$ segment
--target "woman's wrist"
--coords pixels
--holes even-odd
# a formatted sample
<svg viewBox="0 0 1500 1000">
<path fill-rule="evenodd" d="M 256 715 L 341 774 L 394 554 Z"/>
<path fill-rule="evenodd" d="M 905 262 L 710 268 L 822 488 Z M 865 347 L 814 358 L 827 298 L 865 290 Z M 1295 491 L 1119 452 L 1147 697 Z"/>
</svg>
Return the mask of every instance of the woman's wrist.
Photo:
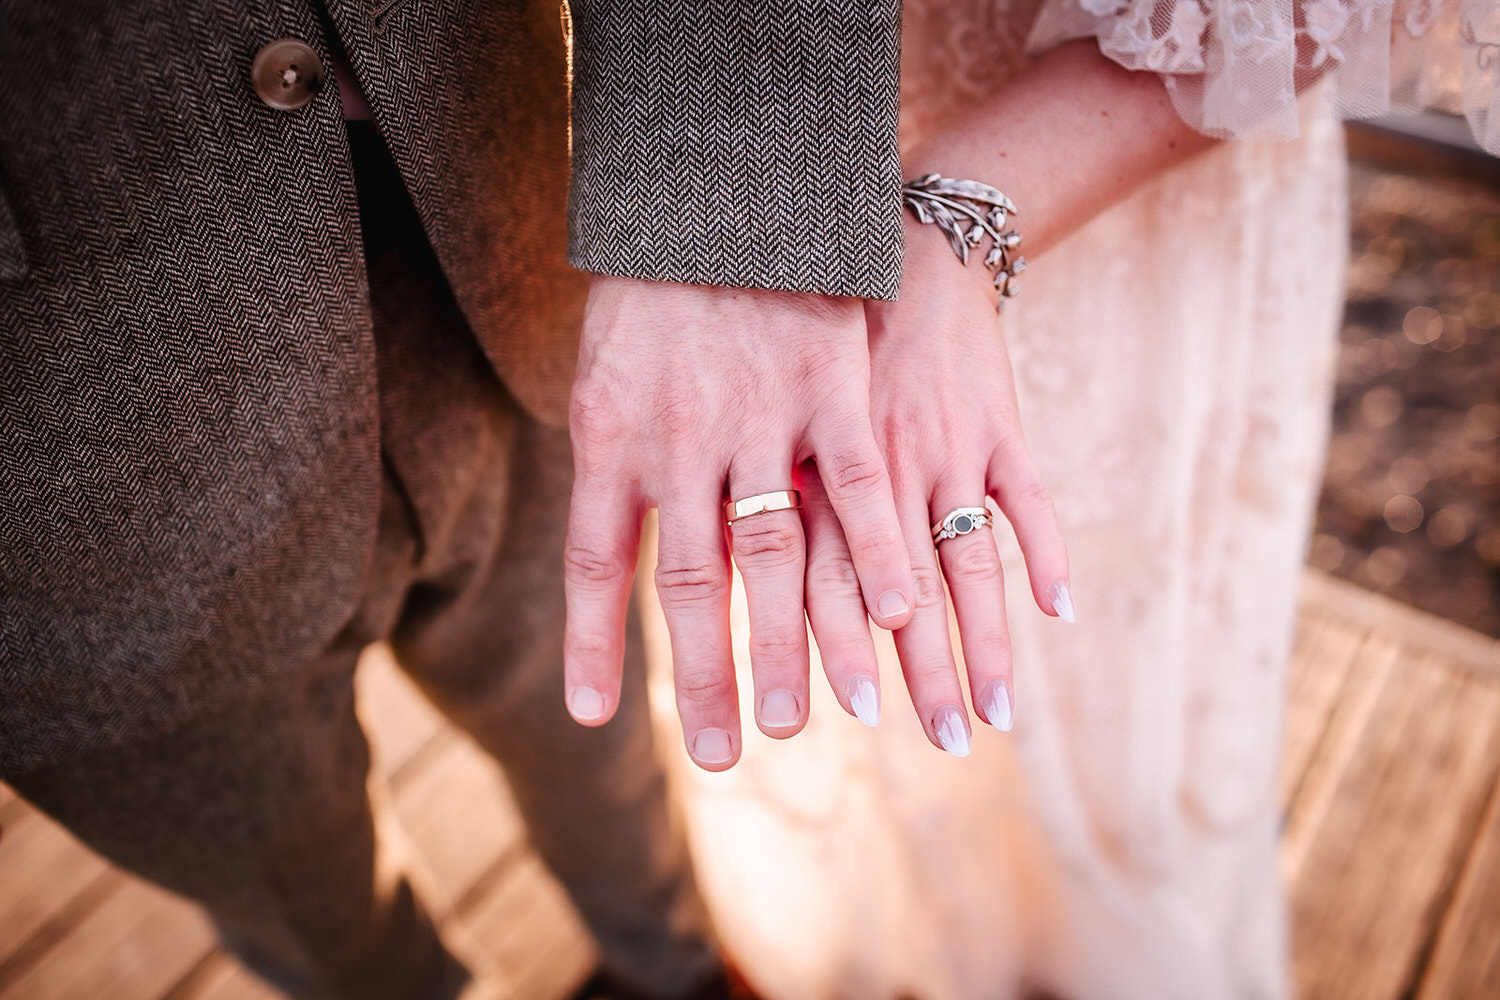
<svg viewBox="0 0 1500 1000">
<path fill-rule="evenodd" d="M 1176 114 L 1157 74 L 1127 71 L 1102 55 L 1093 41 L 1068 43 L 1036 59 L 1025 71 L 986 98 L 975 102 L 903 157 L 904 179 L 911 180 L 927 173 L 977 180 L 1002 190 L 1018 207 L 1016 226 L 1025 234 L 1024 253 L 1032 259 L 1145 181 L 1215 143 L 1187 127 Z M 928 241 L 947 245 L 940 232 L 932 232 Z"/>
<path fill-rule="evenodd" d="M 964 266 L 979 261 L 980 273 L 987 275 L 997 310 L 1019 291 L 1019 276 L 1027 265 L 1021 250 L 1022 235 L 1015 225 L 1016 205 L 1003 191 L 974 178 L 947 177 L 934 172 L 907 181 L 903 187 L 904 220 L 908 247 L 914 241 L 925 253 L 940 245 L 948 250 L 948 268 L 955 257 Z M 914 231 L 916 225 L 927 231 Z"/>
</svg>

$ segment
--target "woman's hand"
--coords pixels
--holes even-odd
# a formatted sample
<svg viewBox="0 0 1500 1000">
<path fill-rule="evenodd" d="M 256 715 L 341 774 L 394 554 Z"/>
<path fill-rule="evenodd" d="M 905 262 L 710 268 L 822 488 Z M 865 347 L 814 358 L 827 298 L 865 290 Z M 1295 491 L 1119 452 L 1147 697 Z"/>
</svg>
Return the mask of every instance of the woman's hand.
<svg viewBox="0 0 1500 1000">
<path fill-rule="evenodd" d="M 904 274 L 898 302 L 867 302 L 872 374 L 872 419 L 891 474 L 918 589 L 918 609 L 895 639 L 913 701 L 932 742 L 960 755 L 968 752 L 969 730 L 948 635 L 943 579 L 953 597 L 975 707 L 985 721 L 1008 730 L 1015 707 L 1000 567 L 989 528 L 945 541 L 934 551 L 929 526 L 957 507 L 981 507 L 987 494 L 995 499 L 1017 533 L 1037 604 L 1047 613 L 1072 619 L 1067 557 L 1052 506 L 1024 444 L 1004 339 L 988 271 L 976 263 L 963 267 L 937 228 L 908 218 Z M 1125 71 L 1085 40 L 1058 46 L 984 100 L 970 103 L 904 158 L 908 179 L 931 172 L 995 184 L 1020 206 L 1026 256 L 1035 257 L 1142 183 L 1213 144 L 1181 122 L 1157 74 Z M 879 696 L 868 687 L 879 674 L 837 524 L 811 482 L 804 498 L 808 541 L 808 614 L 833 685 L 847 709 L 869 721 Z M 855 703 L 846 694 L 851 685 L 867 693 Z"/>
<path fill-rule="evenodd" d="M 744 579 L 750 614 L 752 667 L 758 725 L 769 737 L 792 737 L 807 721 L 808 663 L 803 587 L 807 552 L 800 518 L 794 509 L 755 514 L 725 528 L 723 501 L 792 488 L 793 467 L 816 460 L 828 516 L 840 533 L 862 622 L 866 612 L 882 627 L 898 628 L 911 619 L 914 586 L 888 475 L 871 429 L 866 317 L 860 300 L 786 292 L 699 286 L 600 276 L 591 283 L 570 417 L 576 469 L 566 552 L 565 682 L 569 710 L 582 724 L 602 725 L 617 707 L 627 610 L 645 508 L 658 507 L 660 539 L 656 584 L 671 636 L 677 699 L 689 753 L 700 766 L 717 771 L 734 765 L 742 747 L 729 631 L 730 551 Z"/>
<path fill-rule="evenodd" d="M 954 602 L 975 709 L 983 720 L 1005 731 L 1011 728 L 1014 700 L 1002 572 L 992 530 L 985 527 L 934 545 L 930 527 L 957 507 L 984 507 L 986 495 L 994 498 L 1015 529 L 1026 560 L 1034 599 L 1044 612 L 1071 620 L 1067 555 L 1051 500 L 1034 467 L 1023 437 L 1008 356 L 987 270 L 962 266 L 937 228 L 908 221 L 906 266 L 898 302 L 866 302 L 872 375 L 872 424 L 891 475 L 900 522 L 917 585 L 917 606 L 910 623 L 894 635 L 913 703 L 932 743 L 960 757 L 970 752 L 970 728 L 949 637 L 944 580 Z M 851 712 L 870 722 L 852 695 L 879 675 L 849 556 L 831 509 L 810 481 L 804 498 L 808 547 L 808 614 L 835 691 Z"/>
</svg>

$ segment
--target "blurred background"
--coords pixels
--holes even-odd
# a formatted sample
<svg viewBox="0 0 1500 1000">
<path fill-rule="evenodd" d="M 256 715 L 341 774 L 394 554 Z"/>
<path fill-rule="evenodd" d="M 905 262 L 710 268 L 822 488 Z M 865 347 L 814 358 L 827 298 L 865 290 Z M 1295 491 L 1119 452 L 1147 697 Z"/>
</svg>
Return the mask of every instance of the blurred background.
<svg viewBox="0 0 1500 1000">
<path fill-rule="evenodd" d="M 1433 116 L 1350 127 L 1352 249 L 1333 435 L 1309 562 L 1318 569 L 1495 637 L 1500 635 L 1500 165 L 1472 149 L 1462 123 Z"/>
<path fill-rule="evenodd" d="M 1500 163 L 1476 152 L 1462 123 L 1439 115 L 1350 125 L 1352 247 L 1333 433 L 1304 586 L 1296 647 L 1288 678 L 1281 867 L 1291 900 L 1295 981 L 1307 1000 L 1500 998 L 1500 331 Z M 598 958 L 577 917 L 528 844 L 494 764 L 434 713 L 377 646 L 360 665 L 359 710 L 371 735 L 383 838 L 394 847 L 453 944 L 497 1000 L 564 1000 L 577 995 Z M 276 994 L 220 951 L 197 909 L 106 864 L 0 784 L 0 1000 L 273 1000 Z"/>
</svg>

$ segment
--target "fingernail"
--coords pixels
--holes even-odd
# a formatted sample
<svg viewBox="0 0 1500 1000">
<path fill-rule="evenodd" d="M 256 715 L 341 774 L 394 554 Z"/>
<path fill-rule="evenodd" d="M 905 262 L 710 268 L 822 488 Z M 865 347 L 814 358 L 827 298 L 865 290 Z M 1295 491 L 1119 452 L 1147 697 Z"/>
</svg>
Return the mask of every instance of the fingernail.
<svg viewBox="0 0 1500 1000">
<path fill-rule="evenodd" d="M 910 606 L 903 594 L 895 590 L 889 590 L 879 596 L 876 603 L 876 609 L 880 616 L 887 619 L 895 618 L 905 614 L 910 610 Z"/>
<path fill-rule="evenodd" d="M 1075 622 L 1075 612 L 1068 586 L 1064 580 L 1057 580 L 1050 589 L 1050 597 L 1053 609 L 1059 617 L 1066 622 L 1071 623 Z"/>
<path fill-rule="evenodd" d="M 728 762 L 732 755 L 732 747 L 729 732 L 719 728 L 706 728 L 696 733 L 692 745 L 692 754 L 696 761 L 706 764 L 720 764 Z"/>
<path fill-rule="evenodd" d="M 874 728 L 878 725 L 880 712 L 879 692 L 869 675 L 857 674 L 850 680 L 848 687 L 849 703 L 857 719 L 867 727 Z"/>
<path fill-rule="evenodd" d="M 571 713 L 576 719 L 584 721 L 592 721 L 601 718 L 605 711 L 605 699 L 602 693 L 590 687 L 575 687 L 569 695 L 568 702 Z"/>
<path fill-rule="evenodd" d="M 982 701 L 985 717 L 993 727 L 1003 732 L 1009 732 L 1013 725 L 1013 702 L 1009 689 L 1004 682 L 997 680 L 989 683 Z"/>
<path fill-rule="evenodd" d="M 777 689 L 766 693 L 761 700 L 759 717 L 762 725 L 771 728 L 783 728 L 797 725 L 800 720 L 798 701 L 793 692 L 783 689 Z"/>
<path fill-rule="evenodd" d="M 955 757 L 967 757 L 971 750 L 969 730 L 962 713 L 953 706 L 946 706 L 939 710 L 935 718 L 935 729 L 939 742 L 944 749 Z"/>
</svg>

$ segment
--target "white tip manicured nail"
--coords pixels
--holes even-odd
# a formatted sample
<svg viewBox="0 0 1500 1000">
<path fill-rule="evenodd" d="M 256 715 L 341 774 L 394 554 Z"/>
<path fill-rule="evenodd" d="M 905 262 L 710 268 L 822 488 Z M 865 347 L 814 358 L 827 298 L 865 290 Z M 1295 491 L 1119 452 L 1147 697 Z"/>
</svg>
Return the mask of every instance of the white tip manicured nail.
<svg viewBox="0 0 1500 1000">
<path fill-rule="evenodd" d="M 800 720 L 800 712 L 797 698 L 792 692 L 784 689 L 776 689 L 766 693 L 762 698 L 759 716 L 762 725 L 771 728 L 784 728 L 797 725 Z"/>
<path fill-rule="evenodd" d="M 700 763 L 714 765 L 725 763 L 731 759 L 733 753 L 731 740 L 727 731 L 719 728 L 705 728 L 696 734 L 692 743 L 692 756 Z"/>
<path fill-rule="evenodd" d="M 934 728 L 940 744 L 948 752 L 956 757 L 967 757 L 971 750 L 969 731 L 962 714 L 959 710 L 952 706 L 944 706 L 936 715 Z"/>
<path fill-rule="evenodd" d="M 1003 732 L 1009 732 L 1013 725 L 1013 705 L 1011 695 L 1005 684 L 999 680 L 989 683 L 983 702 L 983 706 L 986 718 L 993 727 Z"/>
<path fill-rule="evenodd" d="M 1075 622 L 1075 612 L 1069 589 L 1066 582 L 1059 580 L 1052 585 L 1050 592 L 1050 597 L 1053 609 L 1059 617 L 1066 622 L 1071 623 Z"/>
<path fill-rule="evenodd" d="M 864 674 L 858 674 L 850 680 L 848 693 L 849 702 L 857 719 L 867 727 L 873 728 L 878 725 L 880 712 L 879 693 L 871 678 Z"/>
<path fill-rule="evenodd" d="M 578 687 L 573 689 L 569 696 L 568 702 L 571 713 L 576 719 L 583 721 L 592 721 L 601 718 L 605 711 L 605 699 L 602 693 L 590 687 Z"/>
</svg>

